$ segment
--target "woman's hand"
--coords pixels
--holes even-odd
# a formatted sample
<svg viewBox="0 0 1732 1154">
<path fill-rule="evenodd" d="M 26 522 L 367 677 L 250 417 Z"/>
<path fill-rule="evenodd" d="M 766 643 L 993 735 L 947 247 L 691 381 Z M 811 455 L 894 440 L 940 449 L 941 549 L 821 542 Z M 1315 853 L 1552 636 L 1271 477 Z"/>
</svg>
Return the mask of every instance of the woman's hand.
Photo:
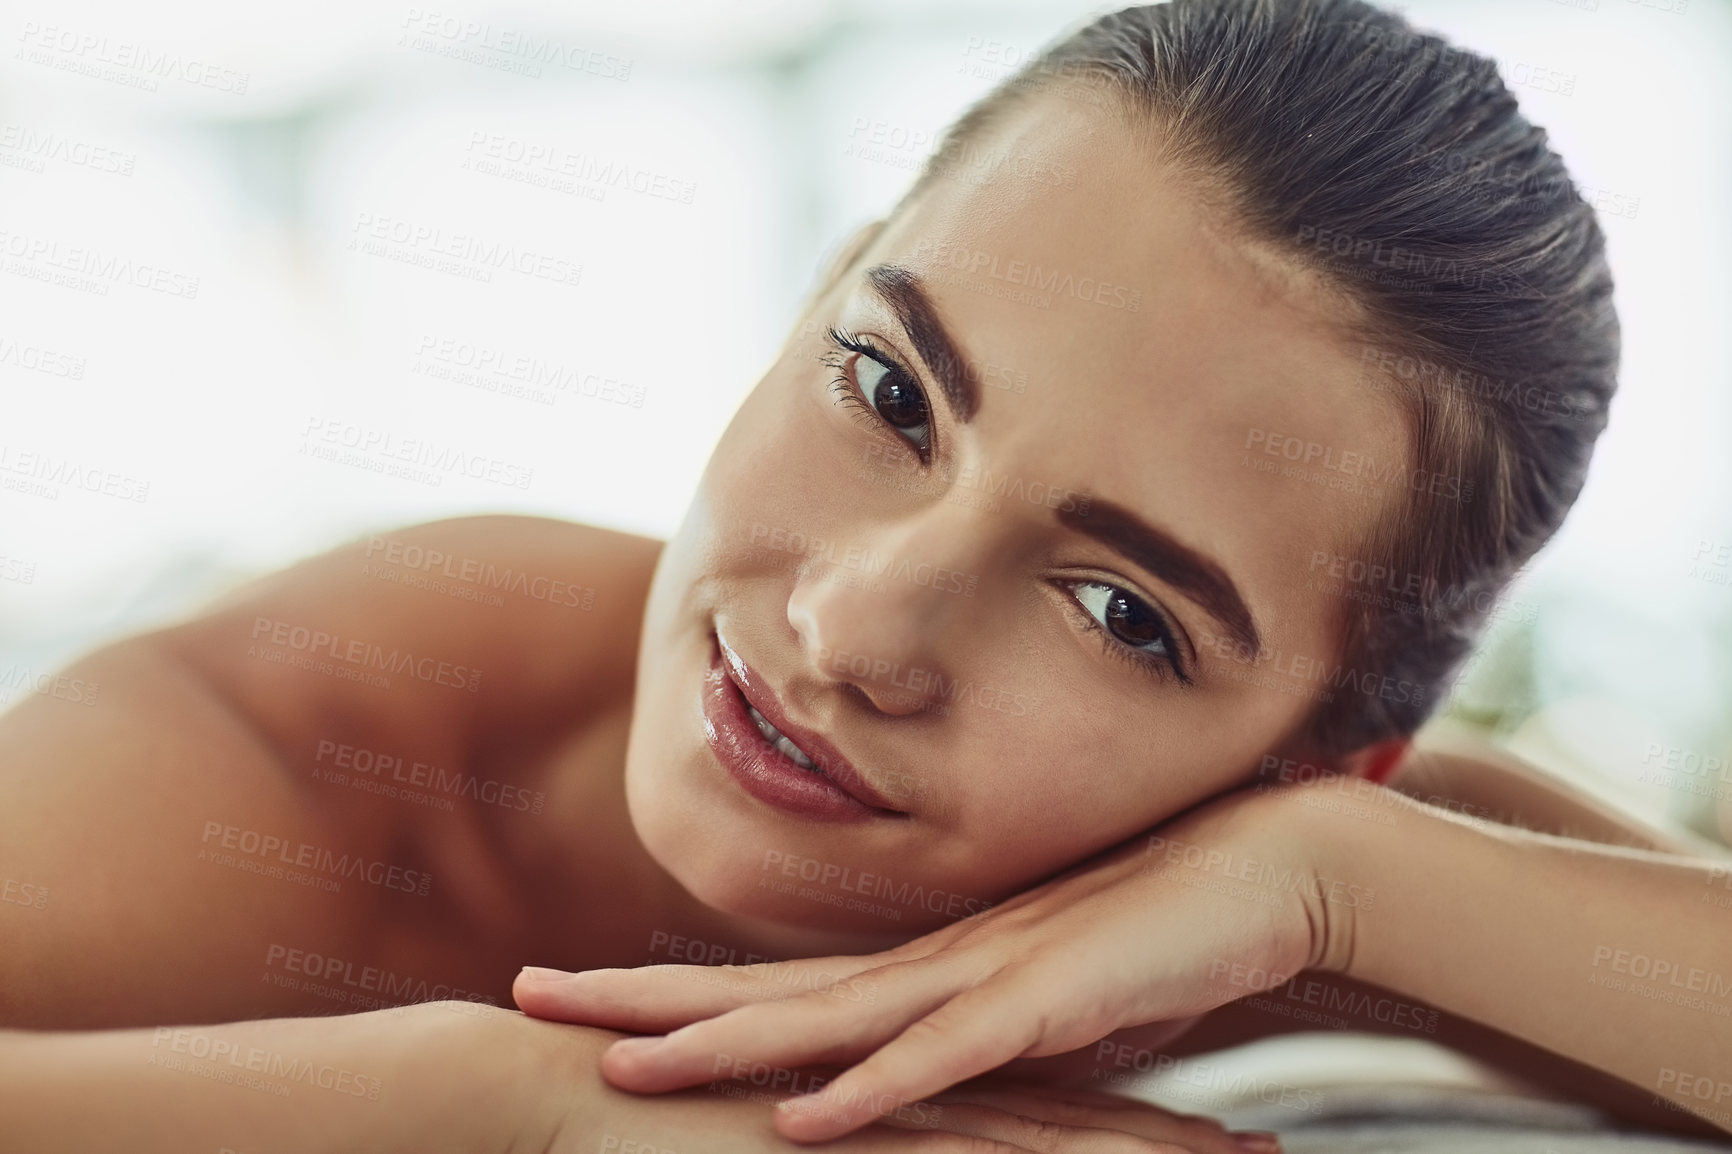
<svg viewBox="0 0 1732 1154">
<path fill-rule="evenodd" d="M 625 1090 L 663 1092 L 758 1068 L 787 1070 L 816 1063 L 852 1066 L 839 1077 L 778 1107 L 776 1126 L 786 1137 L 809 1142 L 834 1138 L 1017 1058 L 1060 1054 L 1089 1045 L 1124 1027 L 1194 1018 L 1223 1003 L 1274 985 L 1324 960 L 1335 941 L 1351 941 L 1340 916 L 1369 901 L 1369 893 L 1318 877 L 1290 811 L 1296 789 L 1232 794 L 987 911 L 880 954 L 862 958 L 830 957 L 747 967 L 654 966 L 541 977 L 551 971 L 526 970 L 514 989 L 519 1006 L 535 1016 L 666 1036 L 628 1039 L 609 1047 L 602 1068 L 609 1081 Z"/>
<path fill-rule="evenodd" d="M 739 1079 L 717 1078 L 705 1086 L 652 1097 L 623 1093 L 605 1084 L 598 1071 L 605 1051 L 620 1035 L 607 1030 L 569 1027 L 491 1009 L 495 1036 L 534 1072 L 518 1079 L 519 1104 L 509 1136 L 513 1142 L 554 1154 L 593 1154 L 598 1150 L 629 1154 L 793 1154 L 803 1149 L 775 1131 L 770 1107 L 795 1095 L 787 1086 L 810 1076 L 790 1070 Z M 824 1147 L 854 1154 L 894 1154 L 907 1150 L 946 1154 L 1279 1154 L 1274 1135 L 1231 1135 L 1213 1120 L 1174 1113 L 1110 1094 L 1035 1089 L 981 1083 L 910 1104 Z M 486 1051 L 469 1056 L 487 1063 Z"/>
<path fill-rule="evenodd" d="M 821 1149 L 856 1154 L 1032 1154 L 1279 1154 L 1279 1140 L 1268 1134 L 1232 1135 L 1211 1119 L 1176 1114 L 1106 1093 L 970 1087 L 939 1095 L 823 1145 Z M 610 1095 L 604 1107 L 578 1110 L 545 1148 L 551 1154 L 595 1154 L 596 1150 L 633 1154 L 800 1154 L 810 1150 L 777 1133 L 767 1104 L 788 1099 L 789 1092 L 756 1090 L 729 1082 L 650 1097 L 638 1097 L 608 1090 L 591 1068 L 590 1079 Z"/>
</svg>

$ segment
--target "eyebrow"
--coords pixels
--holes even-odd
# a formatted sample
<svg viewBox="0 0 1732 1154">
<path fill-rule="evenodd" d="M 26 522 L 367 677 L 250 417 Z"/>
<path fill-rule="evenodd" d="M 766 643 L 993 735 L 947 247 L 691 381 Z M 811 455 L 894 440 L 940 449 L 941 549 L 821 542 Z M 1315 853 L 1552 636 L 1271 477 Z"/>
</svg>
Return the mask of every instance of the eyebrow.
<svg viewBox="0 0 1732 1154">
<path fill-rule="evenodd" d="M 1253 618 L 1232 580 L 1219 565 L 1114 502 L 1097 498 L 1079 510 L 1054 509 L 1058 522 L 1098 541 L 1184 593 L 1224 627 L 1231 638 L 1254 654 L 1261 653 L 1261 639 Z M 979 392 L 917 273 L 903 266 L 885 263 L 865 270 L 864 281 L 893 312 L 938 383 L 957 421 L 966 424 L 979 408 Z"/>
<path fill-rule="evenodd" d="M 1233 582 L 1216 563 L 1146 522 L 1126 508 L 1110 501 L 1097 498 L 1079 509 L 1054 509 L 1056 518 L 1067 527 L 1091 537 L 1183 592 L 1225 628 L 1229 636 L 1254 654 L 1261 653 L 1261 641 L 1254 620 Z"/>
<path fill-rule="evenodd" d="M 979 408 L 979 390 L 967 371 L 966 364 L 940 319 L 918 275 L 903 266 L 885 264 L 869 268 L 864 275 L 867 284 L 894 313 L 922 359 L 937 379 L 943 395 L 958 423 L 967 423 Z"/>
</svg>

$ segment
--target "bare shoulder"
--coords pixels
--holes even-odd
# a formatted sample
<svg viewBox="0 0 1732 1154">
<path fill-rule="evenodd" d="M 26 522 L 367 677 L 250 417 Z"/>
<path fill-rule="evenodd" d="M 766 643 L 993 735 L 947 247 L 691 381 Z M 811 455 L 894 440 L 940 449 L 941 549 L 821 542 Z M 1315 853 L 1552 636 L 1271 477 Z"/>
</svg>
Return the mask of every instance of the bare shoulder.
<svg viewBox="0 0 1732 1154">
<path fill-rule="evenodd" d="M 226 691 L 278 746 L 297 750 L 309 737 L 309 726 L 352 733 L 363 727 L 373 741 L 471 747 L 492 732 L 519 730 L 608 706 L 629 695 L 644 604 L 661 541 L 556 519 L 501 515 L 458 518 L 370 534 L 258 582 L 160 638 L 183 660 Z"/>
<path fill-rule="evenodd" d="M 629 701 L 644 600 L 661 542 L 542 517 L 488 516 L 447 520 L 368 535 L 254 582 L 181 624 L 118 641 L 84 656 L 61 672 L 80 693 L 34 694 L 0 716 L 0 991 L 0 1026 L 76 1027 L 200 1021 L 327 1010 L 275 983 L 289 950 L 378 964 L 409 928 L 460 925 L 463 911 L 491 898 L 475 806 L 429 817 L 412 805 L 316 780 L 342 754 L 462 771 L 499 743 L 569 736 Z M 457 984 L 467 976 L 418 972 L 415 977 Z"/>
</svg>

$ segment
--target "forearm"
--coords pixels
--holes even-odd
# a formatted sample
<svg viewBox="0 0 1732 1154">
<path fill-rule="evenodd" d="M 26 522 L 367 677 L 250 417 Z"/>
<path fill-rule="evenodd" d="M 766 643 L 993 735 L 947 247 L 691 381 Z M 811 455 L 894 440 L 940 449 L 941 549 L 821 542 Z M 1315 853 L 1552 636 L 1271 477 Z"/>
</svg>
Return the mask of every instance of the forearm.
<svg viewBox="0 0 1732 1154">
<path fill-rule="evenodd" d="M 498 1138 L 500 1110 L 513 1108 L 509 1056 L 476 1052 L 459 1004 L 446 1013 L 405 1014 L 369 1030 L 350 1028 L 350 1018 L 279 1019 L 203 1026 L 79 1032 L 0 1031 L 0 1151 L 130 1151 L 136 1154 L 179 1154 L 192 1149 L 404 1152 L 505 1150 Z M 463 1053 L 465 1062 L 437 1061 L 441 1053 Z"/>
<path fill-rule="evenodd" d="M 1335 877 L 1357 878 L 1376 895 L 1370 909 L 1321 911 L 1337 921 L 1326 966 L 1486 1025 L 1623 1079 L 1729 1131 L 1732 1126 L 1732 911 L 1713 903 L 1720 894 L 1732 900 L 1724 863 L 1597 845 L 1458 819 L 1404 799 L 1390 799 L 1394 824 L 1359 821 L 1313 810 L 1307 819 Z"/>
<path fill-rule="evenodd" d="M 1303 972 L 1287 984 L 1228 1004 L 1206 1015 L 1195 1027 L 1160 1047 L 1160 1052 L 1176 1059 L 1216 1052 L 1281 1034 L 1329 1029 L 1429 1041 L 1478 1062 L 1485 1068 L 1486 1085 L 1590 1104 L 1610 1117 L 1635 1126 L 1699 1135 L 1718 1134 L 1714 1126 L 1656 1101 L 1653 1096 L 1612 1075 L 1485 1025 L 1339 974 L 1316 970 Z"/>
</svg>

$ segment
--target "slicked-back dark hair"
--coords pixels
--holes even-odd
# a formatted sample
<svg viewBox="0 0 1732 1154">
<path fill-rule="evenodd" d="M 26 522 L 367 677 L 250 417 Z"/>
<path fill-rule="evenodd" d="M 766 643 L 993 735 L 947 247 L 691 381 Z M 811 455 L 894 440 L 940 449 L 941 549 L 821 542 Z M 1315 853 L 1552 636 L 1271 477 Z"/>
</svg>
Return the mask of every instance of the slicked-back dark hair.
<svg viewBox="0 0 1732 1154">
<path fill-rule="evenodd" d="M 1058 40 L 957 119 L 902 203 L 907 204 L 978 148 L 982 137 L 1018 110 L 1028 95 L 1061 83 L 1098 96 L 1104 113 L 1123 116 L 1216 195 L 1239 234 L 1308 269 L 1354 306 L 1344 333 L 1359 345 L 1365 380 L 1401 405 L 1410 435 L 1406 498 L 1355 547 L 1362 571 L 1399 575 L 1418 598 L 1366 595 L 1342 599 L 1338 691 L 1314 710 L 1300 739 L 1308 751 L 1328 757 L 1412 732 L 1438 704 L 1506 583 L 1557 529 L 1580 490 L 1616 384 L 1620 337 L 1602 231 L 1541 129 L 1525 120 L 1490 60 L 1414 30 L 1404 19 L 1357 0 L 1175 0 L 1109 14 Z M 1389 694 L 1383 675 L 1423 690 Z"/>
</svg>

